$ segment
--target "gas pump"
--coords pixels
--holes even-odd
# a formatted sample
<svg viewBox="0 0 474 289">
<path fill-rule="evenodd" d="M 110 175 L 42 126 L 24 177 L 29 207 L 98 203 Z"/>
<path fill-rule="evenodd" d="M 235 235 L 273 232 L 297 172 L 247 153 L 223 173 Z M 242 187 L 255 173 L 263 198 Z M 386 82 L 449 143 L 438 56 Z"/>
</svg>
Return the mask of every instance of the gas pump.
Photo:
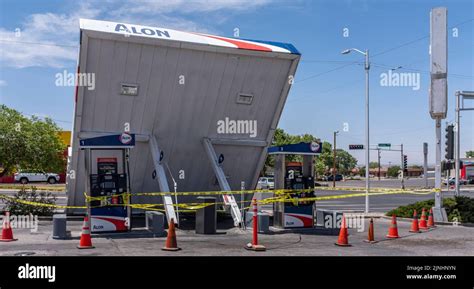
<svg viewBox="0 0 474 289">
<path fill-rule="evenodd" d="M 314 200 L 303 200 L 306 198 L 311 198 L 316 196 L 313 190 L 307 190 L 314 188 L 314 178 L 310 176 L 304 176 L 300 175 L 294 176 L 292 171 L 290 171 L 285 179 L 285 189 L 294 190 L 296 191 L 287 195 L 287 197 L 293 201 L 289 202 L 282 202 L 275 204 L 277 209 L 275 215 L 276 225 L 285 228 L 312 228 L 314 225 Z M 304 199 L 301 201 L 298 199 Z"/>
<path fill-rule="evenodd" d="M 315 193 L 314 189 L 315 185 L 314 178 L 313 157 L 320 154 L 322 150 L 322 145 L 318 142 L 314 141 L 309 143 L 302 143 L 277 146 L 268 148 L 268 153 L 275 156 L 275 164 L 274 168 L 275 178 L 275 189 L 295 190 L 285 196 L 286 200 L 274 203 L 273 222 L 274 226 L 285 228 L 310 228 L 314 227 L 315 200 L 299 200 L 302 199 L 315 197 Z M 303 163 L 295 163 L 293 162 L 287 163 L 285 159 L 287 154 L 296 154 L 302 156 Z"/>
<path fill-rule="evenodd" d="M 95 200 L 91 201 L 92 232 L 111 231 L 128 231 L 127 219 L 128 215 L 126 206 L 123 206 L 128 197 L 124 197 L 123 193 L 127 192 L 127 175 L 124 173 L 118 173 L 117 164 L 117 158 L 97 158 L 97 174 L 90 174 L 91 193 L 91 197 L 103 197 L 99 200 Z"/>
<path fill-rule="evenodd" d="M 92 198 L 88 205 L 88 212 L 91 232 L 116 232 L 127 231 L 131 229 L 131 212 L 129 204 L 130 200 L 129 160 L 130 148 L 133 148 L 135 144 L 135 134 L 122 133 L 122 134 L 102 136 L 84 139 L 80 139 L 80 147 L 84 150 L 85 164 L 86 182 L 87 194 Z M 117 159 L 121 159 L 120 163 Z"/>
</svg>

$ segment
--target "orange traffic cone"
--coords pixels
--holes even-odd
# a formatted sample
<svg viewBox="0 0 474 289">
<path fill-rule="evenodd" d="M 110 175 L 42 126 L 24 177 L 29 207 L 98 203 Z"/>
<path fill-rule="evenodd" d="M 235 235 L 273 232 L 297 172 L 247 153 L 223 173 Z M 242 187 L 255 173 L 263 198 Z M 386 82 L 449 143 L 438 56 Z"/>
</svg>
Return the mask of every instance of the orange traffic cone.
<svg viewBox="0 0 474 289">
<path fill-rule="evenodd" d="M 2 242 L 6 242 L 17 241 L 17 239 L 14 239 L 13 234 L 13 232 L 10 223 L 10 213 L 8 212 L 6 212 L 2 227 L 2 233 L 0 241 Z"/>
<path fill-rule="evenodd" d="M 433 215 L 433 211 L 431 207 L 429 214 L 427 227 L 429 228 L 433 228 L 436 227 L 435 224 Z"/>
<path fill-rule="evenodd" d="M 169 224 L 169 228 L 166 242 L 165 247 L 162 248 L 162 250 L 169 251 L 177 251 L 182 249 L 177 246 L 177 241 L 176 236 L 174 219 L 171 219 Z"/>
<path fill-rule="evenodd" d="M 419 228 L 423 230 L 428 230 L 426 216 L 426 212 L 424 208 L 422 210 L 422 214 L 419 224 Z"/>
<path fill-rule="evenodd" d="M 417 233 L 421 233 L 421 231 L 419 229 L 419 224 L 418 219 L 417 212 L 418 211 L 414 210 L 413 217 L 412 225 L 410 231 L 408 232 Z"/>
<path fill-rule="evenodd" d="M 389 228 L 388 235 L 385 237 L 390 238 L 399 238 L 397 225 L 396 218 L 396 214 L 392 215 L 392 219 L 391 224 Z"/>
<path fill-rule="evenodd" d="M 90 249 L 95 248 L 92 244 L 90 228 L 88 224 L 88 219 L 87 215 L 84 219 L 84 221 L 81 235 L 80 240 L 80 244 L 76 247 L 79 249 Z"/>
<path fill-rule="evenodd" d="M 372 219 L 371 217 L 370 222 L 368 233 L 368 239 L 363 241 L 370 243 L 377 243 L 377 241 L 375 241 L 374 236 L 374 228 L 373 217 Z"/>
<path fill-rule="evenodd" d="M 338 239 L 338 241 L 334 244 L 338 246 L 343 246 L 348 247 L 346 246 L 351 246 L 348 242 L 348 230 L 347 230 L 345 217 L 343 214 L 342 220 L 341 227 Z"/>
</svg>

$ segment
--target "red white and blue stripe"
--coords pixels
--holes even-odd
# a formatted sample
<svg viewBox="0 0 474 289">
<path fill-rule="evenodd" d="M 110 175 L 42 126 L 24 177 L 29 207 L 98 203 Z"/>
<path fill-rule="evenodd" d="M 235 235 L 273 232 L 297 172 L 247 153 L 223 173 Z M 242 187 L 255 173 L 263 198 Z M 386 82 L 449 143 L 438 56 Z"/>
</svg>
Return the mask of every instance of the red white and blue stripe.
<svg viewBox="0 0 474 289">
<path fill-rule="evenodd" d="M 245 50 L 249 50 L 265 52 L 274 52 L 301 55 L 298 51 L 292 44 L 276 42 L 233 38 L 218 36 L 207 34 L 187 32 L 164 28 L 145 26 L 116 22 L 112 22 L 84 19 L 80 19 L 80 27 L 82 31 L 96 31 L 117 34 L 121 34 L 127 37 L 141 37 L 158 39 L 162 40 L 177 41 L 223 47 L 227 47 Z"/>
</svg>

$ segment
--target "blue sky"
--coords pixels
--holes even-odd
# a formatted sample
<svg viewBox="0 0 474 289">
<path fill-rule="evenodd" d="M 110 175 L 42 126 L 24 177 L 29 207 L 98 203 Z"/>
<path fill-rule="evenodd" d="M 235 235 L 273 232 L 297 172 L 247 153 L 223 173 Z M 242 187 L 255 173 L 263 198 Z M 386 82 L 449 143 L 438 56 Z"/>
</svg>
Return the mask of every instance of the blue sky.
<svg viewBox="0 0 474 289">
<path fill-rule="evenodd" d="M 279 126 L 292 134 L 308 133 L 332 142 L 332 132 L 339 129 L 338 146 L 347 149 L 349 144 L 364 144 L 364 67 L 358 62 L 363 61 L 363 56 L 355 53 L 341 55 L 341 51 L 347 48 L 371 49 L 371 143 L 404 144 L 409 164 L 422 163 L 422 142 L 428 142 L 430 150 L 429 162 L 434 164 L 434 121 L 430 118 L 428 110 L 429 64 L 429 13 L 431 8 L 441 6 L 448 7 L 448 41 L 448 94 L 449 102 L 447 121 L 454 121 L 454 91 L 459 90 L 474 90 L 474 3 L 469 0 L 439 1 L 432 0 L 418 1 L 269 1 L 265 0 L 200 1 L 80 1 L 53 1 L 1 0 L 0 5 L 0 102 L 26 113 L 52 117 L 65 129 L 70 130 L 72 125 L 74 87 L 55 87 L 55 74 L 64 70 L 75 72 L 79 30 L 78 18 L 102 19 L 232 36 L 236 27 L 243 38 L 291 42 L 302 54 L 302 59 Z M 420 74 L 420 88 L 380 86 L 380 76 L 392 67 L 404 67 L 394 72 L 411 72 Z M 465 112 L 461 121 L 462 137 L 461 152 L 474 149 L 474 112 Z M 382 152 L 382 164 L 399 164 L 400 156 L 395 152 Z M 352 151 L 353 155 L 363 164 L 363 151 Z M 452 28 L 457 28 L 457 37 L 454 37 Z M 371 155 L 372 160 L 377 159 L 375 150 Z M 349 33 L 347 38 L 343 34 L 346 27 Z"/>
</svg>

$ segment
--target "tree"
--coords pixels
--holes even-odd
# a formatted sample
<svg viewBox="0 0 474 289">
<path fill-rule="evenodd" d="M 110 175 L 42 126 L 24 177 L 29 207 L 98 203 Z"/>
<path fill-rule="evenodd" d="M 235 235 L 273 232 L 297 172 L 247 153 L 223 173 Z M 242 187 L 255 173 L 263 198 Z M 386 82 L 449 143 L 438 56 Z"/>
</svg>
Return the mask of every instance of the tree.
<svg viewBox="0 0 474 289">
<path fill-rule="evenodd" d="M 387 171 L 387 175 L 390 177 L 398 177 L 398 173 L 401 168 L 399 167 L 401 166 L 390 166 Z"/>
<path fill-rule="evenodd" d="M 370 162 L 369 165 L 369 169 L 378 168 L 379 166 L 378 162 Z"/>
<path fill-rule="evenodd" d="M 470 150 L 472 151 L 466 151 L 466 158 L 473 158 L 474 156 L 474 150 Z"/>
<path fill-rule="evenodd" d="M 408 168 L 419 169 L 423 169 L 423 167 L 419 165 L 411 165 L 409 166 L 408 167 Z"/>
<path fill-rule="evenodd" d="M 0 105 L 0 166 L 2 169 L 0 176 L 6 175 L 11 173 L 18 169 L 53 172 L 59 172 L 63 170 L 65 165 L 65 161 L 63 154 L 65 147 L 58 135 L 59 127 L 49 118 L 42 120 L 34 116 L 30 118 L 26 118 L 19 112 L 4 105 Z"/>
</svg>

